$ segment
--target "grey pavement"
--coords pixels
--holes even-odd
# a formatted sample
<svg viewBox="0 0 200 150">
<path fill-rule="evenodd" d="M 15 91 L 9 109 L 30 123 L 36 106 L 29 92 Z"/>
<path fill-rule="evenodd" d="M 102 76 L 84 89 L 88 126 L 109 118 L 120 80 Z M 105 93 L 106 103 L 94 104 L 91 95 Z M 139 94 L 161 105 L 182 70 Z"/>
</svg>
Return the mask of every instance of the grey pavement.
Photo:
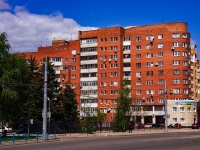
<svg viewBox="0 0 200 150">
<path fill-rule="evenodd" d="M 18 144 L 16 145 L 26 144 L 48 142 L 63 141 L 70 140 L 74 140 L 74 138 L 84 138 L 89 137 L 102 136 L 131 136 L 135 135 L 154 134 L 168 134 L 175 133 L 192 132 L 199 132 L 200 134 L 200 129 L 192 129 L 188 128 L 176 129 L 170 129 L 169 127 L 167 133 L 164 128 L 160 129 L 153 129 L 147 128 L 145 129 L 140 129 L 132 130 L 132 133 L 129 133 L 129 131 L 124 132 L 102 131 L 103 132 L 98 131 L 93 134 L 89 134 L 83 133 L 85 134 L 77 133 L 57 134 L 56 137 L 56 139 L 45 140 L 39 139 L 38 141 L 34 140 L 22 141 L 15 141 L 15 143 L 10 142 L 8 143 L 2 142 L 0 145 L 0 147 L 4 145 L 9 145 Z"/>
<path fill-rule="evenodd" d="M 132 133 L 129 133 L 129 131 L 124 132 L 102 131 L 103 132 L 98 131 L 93 134 L 84 134 L 86 133 L 82 134 L 78 133 L 64 134 L 57 134 L 57 139 L 61 140 L 61 141 L 67 138 L 74 137 L 82 137 L 99 136 L 130 136 L 134 135 L 149 134 L 166 134 L 175 133 L 192 132 L 200 132 L 200 129 L 192 129 L 188 128 L 176 129 L 170 129 L 169 127 L 166 133 L 165 129 L 152 129 L 148 128 L 146 129 L 140 129 L 132 130 Z"/>
</svg>

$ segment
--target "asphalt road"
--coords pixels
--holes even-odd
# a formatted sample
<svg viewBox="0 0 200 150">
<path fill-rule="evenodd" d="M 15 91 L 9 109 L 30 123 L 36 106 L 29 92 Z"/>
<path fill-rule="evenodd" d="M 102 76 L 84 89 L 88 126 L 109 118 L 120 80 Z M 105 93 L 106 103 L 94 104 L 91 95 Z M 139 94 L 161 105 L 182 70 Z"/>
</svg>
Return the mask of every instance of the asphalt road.
<svg viewBox="0 0 200 150">
<path fill-rule="evenodd" d="M 104 136 L 80 137 L 71 137 L 67 138 L 63 141 L 57 141 L 49 142 L 21 144 L 17 145 L 16 144 L 4 145 L 0 145 L 0 150 L 14 150 L 12 149 L 19 150 L 64 150 L 174 150 L 172 149 L 181 150 L 199 150 L 200 148 L 200 137 L 199 132 L 188 132 L 186 133 L 181 133 L 159 134 L 138 135 L 124 136 L 108 136 L 102 137 Z"/>
</svg>

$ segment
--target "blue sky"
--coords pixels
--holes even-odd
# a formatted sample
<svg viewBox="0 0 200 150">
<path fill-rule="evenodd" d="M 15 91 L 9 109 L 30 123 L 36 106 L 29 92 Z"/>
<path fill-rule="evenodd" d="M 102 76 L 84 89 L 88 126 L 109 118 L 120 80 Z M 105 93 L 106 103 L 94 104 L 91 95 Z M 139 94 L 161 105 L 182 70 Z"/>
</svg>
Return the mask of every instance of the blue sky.
<svg viewBox="0 0 200 150">
<path fill-rule="evenodd" d="M 184 0 L 126 0 L 122 1 L 112 0 L 101 0 L 97 1 L 93 0 L 24 0 L 0 0 L 0 32 L 5 32 L 8 34 L 8 38 L 11 43 L 12 48 L 11 52 L 28 51 L 36 51 L 38 46 L 50 45 L 53 39 L 76 39 L 78 30 L 87 30 L 99 28 L 104 28 L 114 26 L 119 26 L 123 27 L 130 26 L 139 26 L 172 22 L 188 22 L 188 29 L 191 34 L 191 43 L 200 46 L 200 15 L 199 11 L 200 5 L 200 0 L 190 0 L 192 1 Z"/>
</svg>

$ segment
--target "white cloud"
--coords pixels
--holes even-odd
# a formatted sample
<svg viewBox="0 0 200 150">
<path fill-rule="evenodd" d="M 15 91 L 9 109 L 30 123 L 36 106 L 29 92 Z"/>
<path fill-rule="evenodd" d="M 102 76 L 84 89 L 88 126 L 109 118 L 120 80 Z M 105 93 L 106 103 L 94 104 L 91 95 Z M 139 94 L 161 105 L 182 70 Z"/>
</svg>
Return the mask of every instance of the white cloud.
<svg viewBox="0 0 200 150">
<path fill-rule="evenodd" d="M 77 39 L 78 33 L 78 31 L 82 30 L 86 30 L 97 29 L 94 27 L 81 27 L 77 22 L 72 19 L 68 18 L 64 18 L 62 14 L 59 13 L 51 15 L 44 15 L 32 14 L 27 11 L 25 7 L 21 6 L 16 6 L 14 9 L 14 14 L 8 11 L 2 11 L 0 14 L 0 33 L 5 32 L 7 33 L 9 42 L 12 48 L 10 51 L 10 53 L 16 52 L 20 52 L 37 51 L 38 46 L 42 46 L 51 45 L 51 41 L 55 38 L 56 39 L 64 39 L 66 40 Z"/>
<path fill-rule="evenodd" d="M 0 10 L 11 10 L 11 6 L 7 3 L 7 0 L 0 0 Z"/>
</svg>

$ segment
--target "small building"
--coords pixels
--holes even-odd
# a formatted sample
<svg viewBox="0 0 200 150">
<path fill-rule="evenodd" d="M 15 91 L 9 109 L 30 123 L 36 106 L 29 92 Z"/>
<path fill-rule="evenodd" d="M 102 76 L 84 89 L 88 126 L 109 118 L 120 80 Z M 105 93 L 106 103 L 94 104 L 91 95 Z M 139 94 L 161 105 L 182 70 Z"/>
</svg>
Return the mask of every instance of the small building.
<svg viewBox="0 0 200 150">
<path fill-rule="evenodd" d="M 168 123 L 168 125 L 172 124 L 173 125 L 177 123 L 181 124 L 181 126 L 188 127 L 192 125 L 193 123 L 197 123 L 197 101 L 193 100 L 168 100 L 167 105 Z"/>
</svg>

